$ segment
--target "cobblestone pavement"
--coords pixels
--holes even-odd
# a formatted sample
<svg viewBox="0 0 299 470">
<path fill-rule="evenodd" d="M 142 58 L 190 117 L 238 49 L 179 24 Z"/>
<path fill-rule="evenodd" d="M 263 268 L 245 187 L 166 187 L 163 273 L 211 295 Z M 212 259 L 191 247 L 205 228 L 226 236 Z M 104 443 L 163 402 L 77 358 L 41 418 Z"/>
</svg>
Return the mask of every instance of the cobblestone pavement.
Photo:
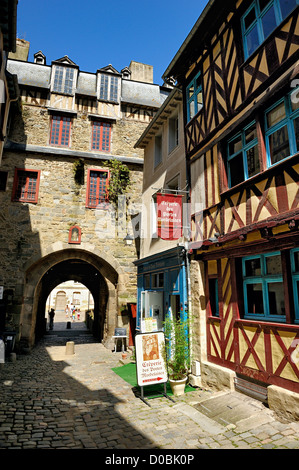
<svg viewBox="0 0 299 470">
<path fill-rule="evenodd" d="M 281 421 L 261 403 L 238 393 L 223 394 L 200 389 L 175 398 L 175 403 L 164 397 L 151 399 L 149 407 L 136 396 L 131 387 L 110 369 L 120 365 L 121 353 L 114 353 L 93 339 L 88 333 L 77 330 L 76 337 L 61 336 L 55 330 L 46 335 L 30 354 L 18 356 L 16 362 L 6 362 L 0 369 L 0 449 L 193 449 L 299 449 L 299 423 Z M 223 403 L 232 403 L 235 399 L 240 409 L 251 406 L 252 414 L 234 423 L 232 419 L 214 420 L 198 410 L 203 402 L 202 410 L 213 404 L 213 399 L 223 397 Z M 66 342 L 72 340 L 75 344 L 75 355 L 66 355 Z M 228 410 L 234 407 L 227 405 Z"/>
</svg>

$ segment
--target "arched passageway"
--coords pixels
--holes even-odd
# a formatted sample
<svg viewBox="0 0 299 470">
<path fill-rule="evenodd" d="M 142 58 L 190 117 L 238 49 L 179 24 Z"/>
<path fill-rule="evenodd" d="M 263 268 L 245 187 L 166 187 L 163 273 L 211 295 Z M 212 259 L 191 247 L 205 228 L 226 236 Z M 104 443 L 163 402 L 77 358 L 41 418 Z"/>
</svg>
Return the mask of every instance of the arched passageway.
<svg viewBox="0 0 299 470">
<path fill-rule="evenodd" d="M 40 281 L 38 291 L 39 298 L 36 317 L 35 336 L 36 342 L 43 335 L 45 322 L 45 307 L 46 301 L 50 293 L 55 287 L 63 282 L 70 280 L 78 281 L 86 286 L 92 294 L 94 301 L 94 312 L 93 333 L 96 338 L 102 341 L 104 337 L 104 326 L 106 318 L 106 312 L 109 295 L 106 281 L 98 269 L 85 261 L 78 259 L 70 259 L 56 264 L 49 269 L 43 276 Z"/>
<path fill-rule="evenodd" d="M 22 306 L 20 335 L 19 344 L 21 348 L 30 348 L 41 338 L 45 330 L 45 309 L 46 301 L 51 291 L 60 283 L 70 280 L 75 280 L 85 285 L 92 294 L 94 301 L 94 311 L 93 334 L 100 341 L 107 343 L 112 339 L 117 320 L 118 294 L 125 289 L 125 275 L 116 260 L 112 257 L 109 263 L 109 257 L 79 249 L 68 249 L 54 251 L 48 255 L 30 264 L 26 271 L 26 282 L 24 290 L 24 302 Z"/>
</svg>

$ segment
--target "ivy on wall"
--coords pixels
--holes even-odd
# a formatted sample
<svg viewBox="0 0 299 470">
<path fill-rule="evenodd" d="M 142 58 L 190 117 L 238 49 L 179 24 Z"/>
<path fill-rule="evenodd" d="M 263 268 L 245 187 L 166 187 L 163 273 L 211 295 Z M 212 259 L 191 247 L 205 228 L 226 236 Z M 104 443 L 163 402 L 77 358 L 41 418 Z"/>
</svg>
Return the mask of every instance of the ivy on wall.
<svg viewBox="0 0 299 470">
<path fill-rule="evenodd" d="M 110 177 L 108 191 L 109 200 L 116 208 L 118 204 L 118 195 L 124 195 L 128 189 L 130 185 L 130 172 L 129 168 L 120 161 L 115 159 L 114 159 L 106 163 L 106 165 L 110 171 Z"/>
</svg>

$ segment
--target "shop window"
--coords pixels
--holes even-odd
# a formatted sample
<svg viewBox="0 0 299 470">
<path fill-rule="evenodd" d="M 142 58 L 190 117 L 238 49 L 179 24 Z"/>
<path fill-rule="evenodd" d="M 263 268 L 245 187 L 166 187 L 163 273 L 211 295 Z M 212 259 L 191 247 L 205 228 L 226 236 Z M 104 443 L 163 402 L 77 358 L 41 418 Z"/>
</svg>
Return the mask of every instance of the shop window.
<svg viewBox="0 0 299 470">
<path fill-rule="evenodd" d="M 92 139 L 91 146 L 92 150 L 97 150 L 109 152 L 110 150 L 111 123 L 107 123 L 98 121 L 94 121 L 92 124 Z"/>
<path fill-rule="evenodd" d="M 68 147 L 70 145 L 71 117 L 54 115 L 51 121 L 50 144 L 53 145 Z"/>
<path fill-rule="evenodd" d="M 164 273 L 155 273 L 157 274 L 152 274 L 152 288 L 163 288 L 164 286 Z"/>
<path fill-rule="evenodd" d="M 18 169 L 16 167 L 15 171 L 13 189 L 12 197 L 12 201 L 29 202 L 33 203 L 37 203 L 38 199 L 38 195 L 40 175 L 40 171 L 36 170 Z"/>
<path fill-rule="evenodd" d="M 241 19 L 243 42 L 245 59 L 247 59 L 258 47 L 287 16 L 298 4 L 299 0 L 254 0 Z"/>
<path fill-rule="evenodd" d="M 86 207 L 93 208 L 105 208 L 108 201 L 108 193 L 109 175 L 109 171 L 105 170 L 95 170 L 89 169 L 88 171 L 87 188 Z"/>
<path fill-rule="evenodd" d="M 228 175 L 229 187 L 232 187 L 244 181 L 260 172 L 260 168 L 258 148 L 258 141 L 257 136 L 256 123 L 253 122 L 247 126 L 240 132 L 228 141 L 227 148 Z"/>
<path fill-rule="evenodd" d="M 285 302 L 281 256 L 280 252 L 272 252 L 274 253 L 252 256 L 243 258 L 242 262 L 243 278 L 244 303 L 245 309 L 245 318 L 275 321 L 280 322 L 285 322 Z"/>
<path fill-rule="evenodd" d="M 150 274 L 145 274 L 144 277 L 144 289 L 146 290 L 150 289 Z"/>
<path fill-rule="evenodd" d="M 203 105 L 202 82 L 201 72 L 199 72 L 189 83 L 186 89 L 186 93 L 187 115 L 187 120 L 188 122 L 202 109 Z"/>
</svg>

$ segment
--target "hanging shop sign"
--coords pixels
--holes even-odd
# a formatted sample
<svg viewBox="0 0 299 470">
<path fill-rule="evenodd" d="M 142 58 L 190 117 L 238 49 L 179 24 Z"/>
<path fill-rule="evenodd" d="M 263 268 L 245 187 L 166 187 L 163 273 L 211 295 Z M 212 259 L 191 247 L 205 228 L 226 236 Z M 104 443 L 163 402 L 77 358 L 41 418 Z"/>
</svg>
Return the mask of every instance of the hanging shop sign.
<svg viewBox="0 0 299 470">
<path fill-rule="evenodd" d="M 157 193 L 157 229 L 158 237 L 165 240 L 174 240 L 179 239 L 182 235 L 182 195 L 177 195 L 165 194 Z"/>
</svg>

